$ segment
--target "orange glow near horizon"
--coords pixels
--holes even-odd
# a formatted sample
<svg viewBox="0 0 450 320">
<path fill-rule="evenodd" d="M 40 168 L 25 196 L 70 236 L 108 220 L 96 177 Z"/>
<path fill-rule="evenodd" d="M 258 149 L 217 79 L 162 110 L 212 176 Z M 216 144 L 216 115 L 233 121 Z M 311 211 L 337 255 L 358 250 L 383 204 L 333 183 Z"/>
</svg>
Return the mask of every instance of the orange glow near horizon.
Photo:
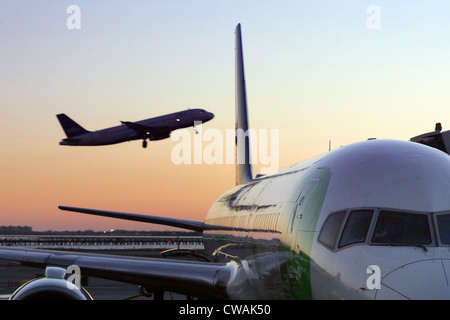
<svg viewBox="0 0 450 320">
<path fill-rule="evenodd" d="M 148 230 L 155 229 L 153 225 L 68 212 L 57 210 L 58 205 L 65 205 L 155 215 L 167 216 L 184 219 L 203 220 L 212 202 L 233 182 L 234 176 L 233 166 L 226 166 L 222 171 L 213 166 L 197 165 L 175 165 L 170 162 L 170 148 L 174 144 L 169 140 L 165 142 L 150 143 L 147 150 L 142 149 L 139 142 L 108 147 L 89 148 L 83 147 L 66 147 L 58 146 L 54 155 L 38 156 L 31 166 L 18 159 L 12 163 L 3 176 L 3 180 L 8 187 L 2 192 L 5 200 L 0 211 L 4 213 L 2 220 L 2 225 L 30 225 L 36 230 L 44 231 L 48 229 L 65 230 L 91 229 L 95 230 L 114 229 Z M 156 229 L 167 229 L 167 227 L 156 227 Z M 230 174 L 229 180 L 223 174 Z"/>
</svg>

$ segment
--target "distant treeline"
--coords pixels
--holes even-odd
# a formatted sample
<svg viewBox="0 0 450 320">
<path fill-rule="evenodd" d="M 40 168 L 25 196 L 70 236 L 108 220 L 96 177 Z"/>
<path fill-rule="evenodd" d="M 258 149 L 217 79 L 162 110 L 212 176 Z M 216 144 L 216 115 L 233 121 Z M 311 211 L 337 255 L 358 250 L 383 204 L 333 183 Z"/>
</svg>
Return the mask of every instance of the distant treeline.
<svg viewBox="0 0 450 320">
<path fill-rule="evenodd" d="M 71 235 L 90 236 L 88 235 L 97 236 L 102 236 L 100 235 L 110 236 L 114 235 L 115 236 L 201 236 L 202 234 L 197 232 L 193 232 L 173 231 L 137 231 L 123 230 L 119 229 L 111 231 L 77 230 L 79 231 L 55 231 L 51 230 L 43 231 L 33 231 L 31 226 L 0 226 L 0 235 Z"/>
<path fill-rule="evenodd" d="M 12 235 L 14 234 L 23 235 L 33 234 L 32 227 L 28 226 L 0 226 L 0 234 Z"/>
</svg>

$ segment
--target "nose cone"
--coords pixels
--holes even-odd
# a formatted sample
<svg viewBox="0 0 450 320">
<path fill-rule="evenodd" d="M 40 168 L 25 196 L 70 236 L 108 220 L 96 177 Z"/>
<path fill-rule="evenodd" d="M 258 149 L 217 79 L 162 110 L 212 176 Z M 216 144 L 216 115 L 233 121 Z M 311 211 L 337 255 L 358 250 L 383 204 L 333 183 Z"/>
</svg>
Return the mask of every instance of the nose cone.
<svg viewBox="0 0 450 320">
<path fill-rule="evenodd" d="M 205 120 L 204 121 L 206 122 L 212 120 L 214 118 L 214 114 L 210 112 L 206 112 L 205 116 Z"/>
<path fill-rule="evenodd" d="M 377 292 L 376 299 L 380 300 L 395 299 L 430 300 L 450 300 L 450 288 L 449 284 L 450 278 L 450 259 L 434 259 L 432 260 L 425 260 L 405 265 L 393 271 L 385 276 L 381 282 L 381 288 Z"/>
</svg>

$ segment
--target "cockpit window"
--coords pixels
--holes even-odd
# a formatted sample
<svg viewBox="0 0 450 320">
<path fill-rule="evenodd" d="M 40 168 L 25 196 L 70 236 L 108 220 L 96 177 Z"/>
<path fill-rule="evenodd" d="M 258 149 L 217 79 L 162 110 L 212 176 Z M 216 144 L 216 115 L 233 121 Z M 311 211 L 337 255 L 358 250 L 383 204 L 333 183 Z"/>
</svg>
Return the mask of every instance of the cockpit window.
<svg viewBox="0 0 450 320">
<path fill-rule="evenodd" d="M 436 217 L 438 225 L 441 243 L 446 244 L 450 244 L 450 214 L 447 214 L 443 215 L 437 215 Z"/>
<path fill-rule="evenodd" d="M 334 249 L 340 229 L 341 224 L 347 212 L 343 211 L 329 215 L 327 219 L 324 224 L 320 234 L 318 240 L 332 249 Z"/>
<path fill-rule="evenodd" d="M 372 239 L 372 243 L 381 244 L 404 245 L 420 245 L 431 244 L 432 240 L 430 231 L 428 215 L 424 214 L 409 213 L 405 212 L 385 211 L 381 211 L 379 215 L 374 234 Z"/>
<path fill-rule="evenodd" d="M 372 218 L 373 212 L 372 210 L 355 210 L 350 213 L 345 225 L 339 244 L 340 248 L 348 245 L 358 243 L 365 242 Z"/>
</svg>

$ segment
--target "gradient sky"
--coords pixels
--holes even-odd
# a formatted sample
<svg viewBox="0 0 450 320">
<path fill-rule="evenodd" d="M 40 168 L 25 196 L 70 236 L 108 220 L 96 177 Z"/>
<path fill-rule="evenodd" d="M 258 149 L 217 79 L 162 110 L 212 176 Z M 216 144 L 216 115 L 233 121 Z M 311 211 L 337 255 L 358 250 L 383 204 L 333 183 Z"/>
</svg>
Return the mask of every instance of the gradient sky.
<svg viewBox="0 0 450 320">
<path fill-rule="evenodd" d="M 36 230 L 121 229 L 150 230 L 152 225 L 58 211 L 58 204 L 202 220 L 215 199 L 234 185 L 234 166 L 229 164 L 175 165 L 171 160 L 171 151 L 177 142 L 167 140 L 151 143 L 144 151 L 139 141 L 103 147 L 67 147 L 57 145 L 64 135 L 55 115 L 64 112 L 90 131 L 118 125 L 120 120 L 135 121 L 189 108 L 203 107 L 217 116 L 202 129 L 214 128 L 225 130 L 234 126 L 234 29 L 239 22 L 242 26 L 248 98 L 251 127 L 258 129 L 280 129 L 279 158 L 280 168 L 328 151 L 328 140 L 334 148 L 373 137 L 406 140 L 413 136 L 433 130 L 435 122 L 442 122 L 444 131 L 450 129 L 450 25 L 448 21 L 450 1 L 301 1 L 235 0 L 63 1 L 0 0 L 0 178 L 0 225 L 30 225 Z M 80 7 L 81 30 L 69 30 L 66 25 L 68 7 L 73 4 Z M 371 15 L 365 10 L 375 4 L 380 10 L 380 29 L 370 30 L 366 24 Z"/>
</svg>

